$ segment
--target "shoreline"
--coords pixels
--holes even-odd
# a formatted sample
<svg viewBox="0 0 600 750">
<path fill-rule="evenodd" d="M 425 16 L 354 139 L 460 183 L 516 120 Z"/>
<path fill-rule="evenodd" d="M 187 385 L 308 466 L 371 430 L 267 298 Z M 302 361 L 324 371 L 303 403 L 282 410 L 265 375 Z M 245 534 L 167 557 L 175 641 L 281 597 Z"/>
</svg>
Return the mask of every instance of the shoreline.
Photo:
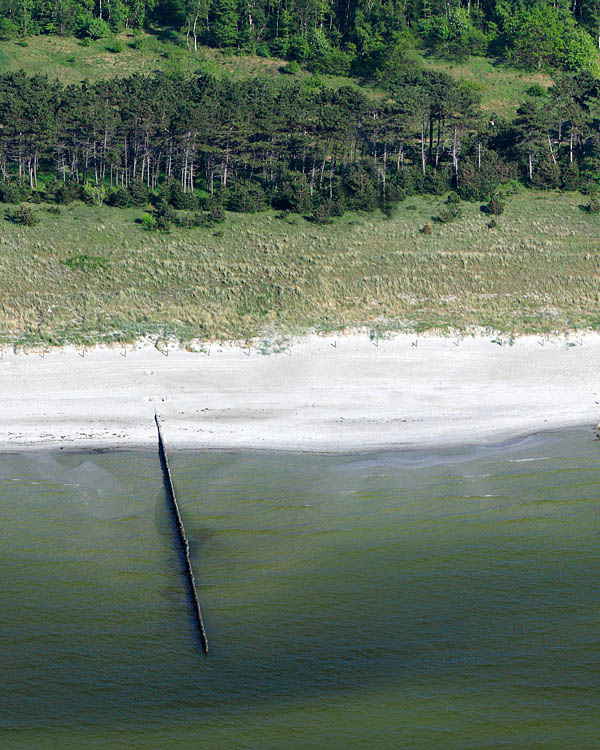
<svg viewBox="0 0 600 750">
<path fill-rule="evenodd" d="M 98 347 L 83 353 L 71 348 L 25 354 L 4 351 L 0 363 L 0 452 L 20 452 L 32 449 L 143 449 L 156 447 L 155 405 L 160 414 L 168 447 L 175 449 L 258 450 L 324 453 L 362 453 L 379 450 L 402 450 L 463 445 L 492 446 L 507 439 L 570 428 L 593 428 L 600 418 L 600 334 L 588 333 L 574 347 L 561 338 L 521 337 L 500 347 L 491 336 L 477 335 L 462 339 L 404 334 L 374 342 L 365 333 L 340 336 L 309 336 L 286 351 L 267 355 L 238 346 L 213 344 L 202 354 L 174 348 L 162 353 L 150 343 L 139 344 L 133 349 Z"/>
</svg>

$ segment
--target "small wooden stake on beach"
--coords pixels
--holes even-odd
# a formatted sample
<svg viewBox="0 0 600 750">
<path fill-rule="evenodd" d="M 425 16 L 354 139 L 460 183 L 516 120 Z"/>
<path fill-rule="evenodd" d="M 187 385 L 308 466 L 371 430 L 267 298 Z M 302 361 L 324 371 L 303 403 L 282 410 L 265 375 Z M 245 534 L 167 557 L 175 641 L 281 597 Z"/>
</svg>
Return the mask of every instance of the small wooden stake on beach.
<svg viewBox="0 0 600 750">
<path fill-rule="evenodd" d="M 179 545 L 182 553 L 184 566 L 184 574 L 186 579 L 189 597 L 204 653 L 208 654 L 208 642 L 203 620 L 194 577 L 189 554 L 189 544 L 182 521 L 176 497 L 174 486 L 163 439 L 159 417 L 155 411 L 155 419 L 158 435 L 159 454 L 166 492 L 175 523 Z"/>
</svg>

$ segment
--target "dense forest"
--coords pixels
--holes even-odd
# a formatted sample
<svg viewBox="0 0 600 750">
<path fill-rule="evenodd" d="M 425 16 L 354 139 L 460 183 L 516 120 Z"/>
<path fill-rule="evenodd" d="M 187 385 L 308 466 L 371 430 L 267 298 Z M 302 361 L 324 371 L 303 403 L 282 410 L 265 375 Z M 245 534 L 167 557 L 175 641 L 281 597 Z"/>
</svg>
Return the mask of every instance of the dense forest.
<svg viewBox="0 0 600 750">
<path fill-rule="evenodd" d="M 599 81 L 600 0 L 575 0 L 571 5 L 485 0 L 467 0 L 466 4 L 428 0 L 339 0 L 62 0 L 0 0 L 0 33 L 8 38 L 35 34 L 78 35 L 82 42 L 124 30 L 161 26 L 193 51 L 200 43 L 289 59 L 284 76 L 236 81 L 200 74 L 139 75 L 71 85 L 21 72 L 0 76 L 0 199 L 8 203 L 45 200 L 64 204 L 74 199 L 120 206 L 155 204 L 155 212 L 144 217 L 148 228 L 169 226 L 172 221 L 218 222 L 226 209 L 248 212 L 268 207 L 301 213 L 323 222 L 350 209 L 390 211 L 393 203 L 415 193 L 443 194 L 451 189 L 462 199 L 493 201 L 498 185 L 517 179 L 537 188 L 580 189 L 594 193 L 600 162 L 600 132 L 597 102 Z M 554 86 L 531 85 L 512 120 L 481 110 L 477 86 L 416 64 L 409 51 L 417 45 L 441 56 L 458 58 L 470 53 L 492 53 L 530 70 L 553 67 Z M 311 72 L 350 73 L 377 80 L 378 92 L 356 86 L 327 87 L 318 75 L 295 77 L 299 63 Z M 449 207 L 447 219 L 456 218 L 457 209 Z M 196 214 L 177 217 L 176 209 Z M 26 224 L 28 214 L 16 218 Z"/>
<path fill-rule="evenodd" d="M 347 209 L 372 210 L 419 192 L 441 194 L 452 188 L 466 200 L 488 200 L 499 184 L 518 178 L 538 188 L 589 188 L 594 184 L 600 158 L 600 141 L 594 105 L 598 94 L 597 80 L 587 73 L 561 75 L 549 91 L 534 86 L 513 121 L 492 120 L 482 114 L 474 91 L 441 72 L 406 72 L 388 80 L 385 97 L 376 104 L 354 88 L 329 89 L 311 80 L 278 82 L 259 79 L 235 82 L 202 75 L 190 78 L 165 75 L 106 80 L 93 85 L 64 86 L 45 77 L 17 73 L 0 76 L 0 198 L 12 204 L 31 199 L 67 203 L 76 198 L 119 206 L 155 204 L 155 220 L 164 225 L 174 218 L 173 209 L 203 210 L 216 219 L 222 210 L 255 211 L 270 205 L 281 210 L 300 212 L 322 221 Z"/>
<path fill-rule="evenodd" d="M 77 35 L 83 39 L 98 38 L 124 30 L 158 27 L 184 33 L 188 47 L 193 50 L 200 44 L 290 59 L 318 72 L 370 75 L 396 69 L 412 46 L 424 46 L 439 55 L 450 57 L 490 53 L 526 67 L 540 68 L 548 65 L 568 70 L 598 72 L 597 51 L 600 41 L 600 0 L 547 1 L 493 0 L 0 0 L 0 34 L 6 38 L 42 34 Z"/>
</svg>

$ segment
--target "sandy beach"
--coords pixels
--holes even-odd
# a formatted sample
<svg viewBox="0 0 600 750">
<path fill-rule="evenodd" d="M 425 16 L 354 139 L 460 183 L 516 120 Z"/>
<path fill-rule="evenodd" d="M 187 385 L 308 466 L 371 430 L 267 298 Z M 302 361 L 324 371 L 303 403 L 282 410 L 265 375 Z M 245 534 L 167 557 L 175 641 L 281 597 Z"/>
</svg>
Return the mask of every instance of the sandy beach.
<svg viewBox="0 0 600 750">
<path fill-rule="evenodd" d="M 387 447 L 409 448 L 462 443 L 489 444 L 514 436 L 569 426 L 595 425 L 600 418 L 600 335 L 549 339 L 527 336 L 499 346 L 491 336 L 456 338 L 404 335 L 373 343 L 367 335 L 354 334 L 335 337 L 310 337 L 277 354 L 263 355 L 256 350 L 213 344 L 204 354 L 171 348 L 167 355 L 148 343 L 126 348 L 64 349 L 24 354 L 4 351 L 0 363 L 0 451 L 15 451 L 27 448 L 139 447 L 156 445 L 154 408 L 161 414 L 166 441 L 171 447 L 313 451 L 358 451 Z"/>
</svg>

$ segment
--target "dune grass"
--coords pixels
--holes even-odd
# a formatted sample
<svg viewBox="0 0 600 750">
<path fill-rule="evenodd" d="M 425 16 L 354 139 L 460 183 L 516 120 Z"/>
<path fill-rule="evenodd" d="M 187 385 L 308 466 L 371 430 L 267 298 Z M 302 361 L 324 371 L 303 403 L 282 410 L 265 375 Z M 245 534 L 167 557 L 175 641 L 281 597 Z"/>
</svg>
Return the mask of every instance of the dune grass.
<svg viewBox="0 0 600 750">
<path fill-rule="evenodd" d="M 197 52 L 186 47 L 185 35 L 174 32 L 136 33 L 130 31 L 108 38 L 82 41 L 73 37 L 43 36 L 29 38 L 22 47 L 21 40 L 0 40 L 0 73 L 24 70 L 28 75 L 43 74 L 67 84 L 78 83 L 87 79 L 90 83 L 112 77 L 163 72 L 171 74 L 201 72 L 238 79 L 261 75 L 277 78 L 281 76 L 291 77 L 282 73 L 285 60 L 251 55 L 234 55 L 214 48 L 200 47 Z M 342 85 L 358 86 L 357 82 L 348 77 L 322 75 L 321 79 L 325 84 L 336 88 Z M 301 79 L 311 76 L 307 71 L 301 71 L 295 75 Z"/>
<path fill-rule="evenodd" d="M 453 77 L 470 85 L 480 95 L 483 110 L 491 114 L 514 117 L 517 109 L 526 97 L 525 91 L 535 83 L 546 88 L 553 84 L 552 78 L 546 72 L 534 72 L 522 70 L 489 58 L 472 56 L 461 62 L 453 62 L 426 56 L 421 59 L 421 63 L 427 68 L 445 72 Z"/>
<path fill-rule="evenodd" d="M 334 331 L 350 326 L 370 326 L 377 335 L 392 330 L 466 330 L 475 326 L 508 333 L 545 333 L 600 326 L 600 218 L 580 210 L 581 195 L 542 193 L 525 190 L 511 198 L 496 228 L 488 228 L 489 219 L 476 204 L 465 204 L 461 220 L 444 225 L 431 221 L 441 208 L 442 198 L 412 198 L 399 205 L 395 216 L 348 214 L 331 225 L 317 225 L 299 217 L 280 219 L 272 211 L 254 215 L 229 214 L 222 229 L 176 229 L 167 234 L 145 232 L 135 221 L 142 211 L 73 205 L 55 216 L 41 206 L 33 207 L 43 220 L 35 227 L 20 227 L 4 220 L 0 240 L 0 330 L 3 341 L 21 345 L 128 341 L 144 335 L 173 336 L 181 340 L 247 339 L 271 332 Z M 425 223 L 433 227 L 430 235 L 421 231 Z"/>
</svg>

